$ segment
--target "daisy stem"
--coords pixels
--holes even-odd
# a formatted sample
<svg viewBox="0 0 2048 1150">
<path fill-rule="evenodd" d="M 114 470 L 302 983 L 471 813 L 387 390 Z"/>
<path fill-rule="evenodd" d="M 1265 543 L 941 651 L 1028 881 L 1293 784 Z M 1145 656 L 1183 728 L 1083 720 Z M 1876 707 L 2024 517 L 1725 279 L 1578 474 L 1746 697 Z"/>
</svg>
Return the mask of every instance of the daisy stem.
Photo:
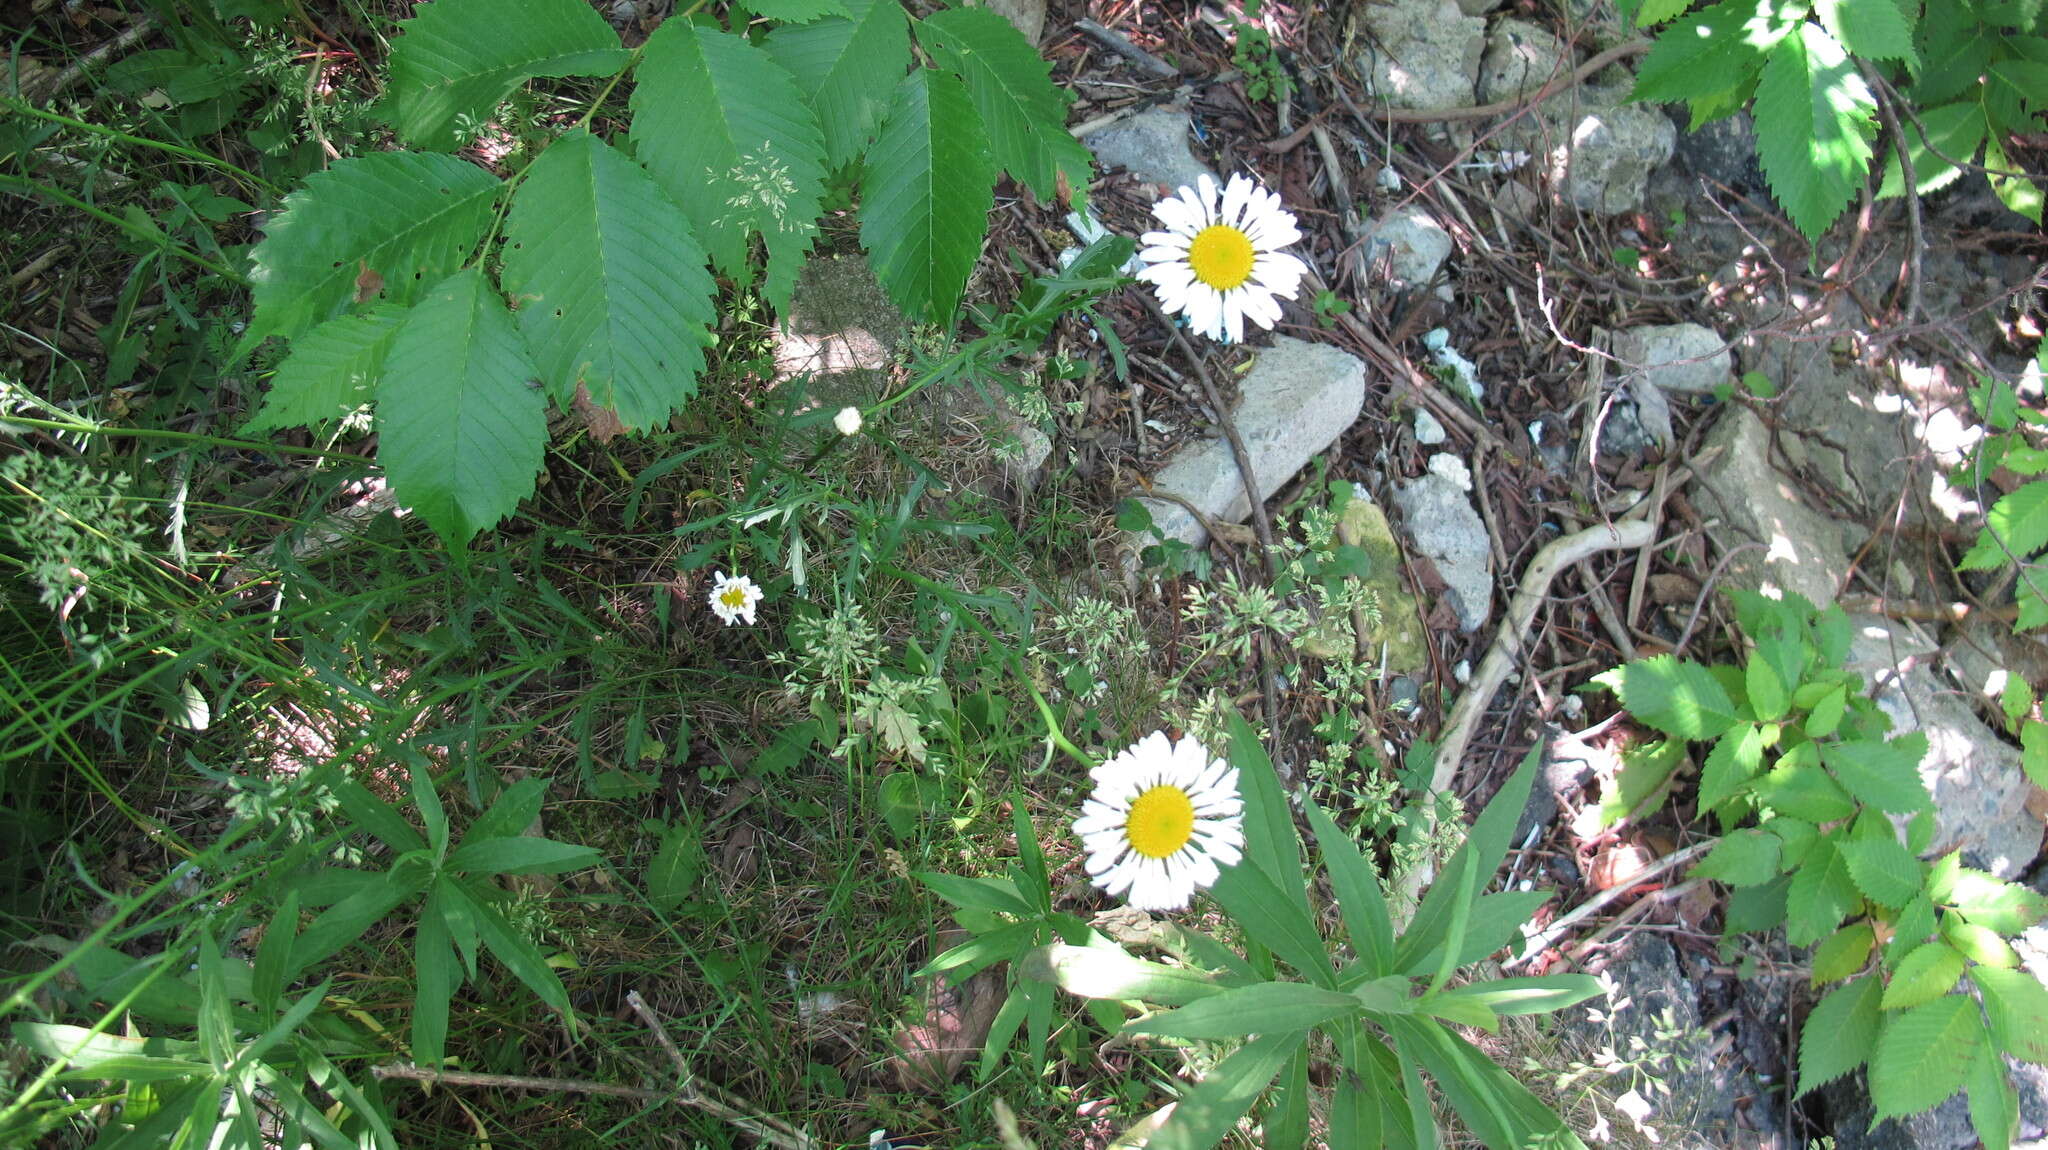
<svg viewBox="0 0 2048 1150">
<path fill-rule="evenodd" d="M 1016 669 L 1019 680 L 1024 685 L 1039 713 L 1046 730 L 1048 743 L 1062 751 L 1086 767 L 1092 769 L 1097 764 L 1066 737 L 1049 704 L 1019 665 Z"/>
</svg>

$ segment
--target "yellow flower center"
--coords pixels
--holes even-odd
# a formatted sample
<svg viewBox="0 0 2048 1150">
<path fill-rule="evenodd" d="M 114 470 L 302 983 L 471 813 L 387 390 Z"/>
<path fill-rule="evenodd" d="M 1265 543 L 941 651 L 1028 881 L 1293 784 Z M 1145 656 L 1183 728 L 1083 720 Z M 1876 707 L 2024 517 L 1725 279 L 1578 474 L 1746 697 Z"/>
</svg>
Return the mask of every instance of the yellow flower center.
<svg viewBox="0 0 2048 1150">
<path fill-rule="evenodd" d="M 730 609 L 741 610 L 746 606 L 747 596 L 745 588 L 740 585 L 734 585 L 719 594 L 719 602 Z"/>
<path fill-rule="evenodd" d="M 1183 848 L 1191 838 L 1194 821 L 1194 806 L 1186 792 L 1177 786 L 1162 784 L 1148 789 L 1132 802 L 1126 825 L 1126 836 L 1133 849 L 1146 857 L 1160 859 L 1172 856 Z"/>
<path fill-rule="evenodd" d="M 1241 286 L 1251 276 L 1256 256 L 1255 249 L 1245 233 L 1228 225 L 1217 224 L 1206 228 L 1192 240 L 1189 251 L 1189 265 L 1197 279 L 1221 292 Z"/>
</svg>

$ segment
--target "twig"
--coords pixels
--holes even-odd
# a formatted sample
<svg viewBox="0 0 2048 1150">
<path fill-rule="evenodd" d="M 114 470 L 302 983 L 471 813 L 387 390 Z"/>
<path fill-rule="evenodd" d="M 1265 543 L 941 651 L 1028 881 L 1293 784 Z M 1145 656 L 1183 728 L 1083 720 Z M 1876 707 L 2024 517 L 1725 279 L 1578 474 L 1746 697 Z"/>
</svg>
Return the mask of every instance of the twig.
<svg viewBox="0 0 2048 1150">
<path fill-rule="evenodd" d="M 1870 64 L 1859 59 L 1858 64 L 1865 79 L 1878 94 L 1877 105 L 1881 120 L 1900 163 L 1910 231 L 1907 296 L 1904 318 L 1906 326 L 1916 323 L 1921 308 L 1924 241 L 1923 225 L 1916 175 L 1909 144 L 1896 116 L 1893 101 Z"/>
<path fill-rule="evenodd" d="M 810 1135 L 774 1118 L 750 1111 L 735 1099 L 712 1097 L 720 1092 L 708 1084 L 699 1082 L 658 1016 L 650 1009 L 636 989 L 626 995 L 627 1003 L 648 1027 L 676 1067 L 679 1077 L 675 1101 L 703 1111 L 781 1150 L 817 1150 L 816 1142 Z"/>
<path fill-rule="evenodd" d="M 1653 528 L 1646 520 L 1637 519 L 1593 526 L 1550 542 L 1530 561 L 1489 649 L 1453 707 L 1440 741 L 1432 776 L 1422 804 L 1426 811 L 1417 840 L 1428 836 L 1437 805 L 1428 798 L 1449 790 L 1455 781 L 1465 751 L 1487 706 L 1514 664 L 1524 661 L 1524 638 L 1555 577 L 1566 568 L 1601 552 L 1639 548 L 1653 537 Z M 1398 907 L 1412 907 L 1430 868 L 1420 865 L 1403 872 L 1391 902 Z"/>
<path fill-rule="evenodd" d="M 1352 312 L 1348 311 L 1337 316 L 1340 326 L 1383 363 L 1395 383 L 1405 387 L 1441 418 L 1463 431 L 1473 440 L 1505 453 L 1508 446 L 1498 433 L 1477 418 L 1469 407 L 1450 397 L 1377 335 Z M 1311 269 L 1305 283 L 1311 291 L 1329 290 L 1329 286 L 1315 270 Z"/>
<path fill-rule="evenodd" d="M 144 15 L 115 37 L 73 62 L 48 83 L 39 85 L 35 95 L 29 96 L 31 102 L 40 103 L 61 94 L 80 81 L 88 71 L 106 62 L 109 57 L 123 53 L 155 30 L 156 18 L 152 15 Z"/>
<path fill-rule="evenodd" d="M 1538 89 L 1524 95 L 1484 105 L 1445 109 L 1409 109 L 1386 106 L 1375 109 L 1375 114 L 1382 122 L 1423 124 L 1482 119 L 1510 113 L 1539 102 L 1567 88 L 1577 86 L 1615 62 L 1650 50 L 1651 44 L 1645 41 L 1630 41 L 1603 51 L 1569 74 L 1556 77 Z"/>
<path fill-rule="evenodd" d="M 1093 20 L 1084 18 L 1075 21 L 1073 27 L 1085 35 L 1137 64 L 1146 73 L 1161 79 L 1177 79 L 1180 71 L 1156 56 L 1136 46 L 1121 34 Z"/>
<path fill-rule="evenodd" d="M 1706 599 L 1732 559 L 1745 551 L 1764 549 L 1765 544 L 1755 541 L 1749 541 L 1730 549 L 1723 554 L 1710 571 L 1708 577 L 1702 584 L 1690 616 L 1672 650 L 1673 657 L 1682 657 L 1683 652 L 1701 616 Z"/>
<path fill-rule="evenodd" d="M 1532 961 L 1586 919 L 1599 913 L 1644 883 L 1651 881 L 1699 856 L 1712 847 L 1719 840 L 1707 840 L 1682 849 L 1658 859 L 1625 883 L 1601 892 L 1580 906 L 1558 918 L 1542 931 L 1531 938 L 1522 953 L 1502 964 L 1503 970 Z"/>
<path fill-rule="evenodd" d="M 579 1080 L 547 1077 L 503 1075 L 456 1071 L 440 1071 L 404 1064 L 372 1067 L 372 1075 L 381 1080 L 398 1079 L 419 1081 L 431 1084 L 594 1094 L 654 1102 L 671 1100 L 672 1095 L 666 1092 Z"/>
</svg>

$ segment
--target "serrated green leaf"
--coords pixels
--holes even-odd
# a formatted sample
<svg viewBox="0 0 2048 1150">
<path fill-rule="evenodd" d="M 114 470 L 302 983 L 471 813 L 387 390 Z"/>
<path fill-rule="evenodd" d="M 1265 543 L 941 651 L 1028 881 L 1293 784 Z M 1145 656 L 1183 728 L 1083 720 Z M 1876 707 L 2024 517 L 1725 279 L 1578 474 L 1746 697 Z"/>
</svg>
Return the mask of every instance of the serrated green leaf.
<svg viewBox="0 0 2048 1150">
<path fill-rule="evenodd" d="M 1943 996 L 1953 989 L 1965 966 L 1963 956 L 1943 941 L 1935 941 L 1924 944 L 1908 953 L 1895 970 L 1886 988 L 1882 1004 L 1885 1010 L 1897 1010 L 1915 1007 Z"/>
<path fill-rule="evenodd" d="M 1787 870 L 1802 864 L 1819 836 L 1818 828 L 1810 822 L 1784 815 L 1775 815 L 1761 825 L 1766 830 L 1779 838 L 1783 844 L 1781 855 L 1781 866 Z"/>
<path fill-rule="evenodd" d="M 1876 107 L 1873 96 L 1841 45 L 1817 24 L 1801 22 L 1795 35 L 1784 36 L 1769 52 L 1756 92 L 1753 113 L 1761 129 L 1757 137 L 1759 162 L 1777 200 L 1799 231 L 1816 240 L 1842 212 L 1863 182 L 1871 158 L 1870 138 L 1874 135 Z"/>
<path fill-rule="evenodd" d="M 379 152 L 342 160 L 308 177 L 301 189 L 289 195 L 251 254 L 254 313 L 245 343 L 271 335 L 294 337 L 341 312 L 358 293 L 358 277 L 366 271 L 381 277 L 383 298 L 409 303 L 460 266 L 482 238 L 489 224 L 501 183 L 489 173 L 451 155 Z"/>
<path fill-rule="evenodd" d="M 974 108 L 963 86 L 950 75 L 921 68 L 904 79 L 896 91 L 880 134 L 864 159 L 860 208 L 861 236 L 878 279 L 898 306 L 910 315 L 949 326 L 979 253 L 992 201 L 993 170 Z"/>
<path fill-rule="evenodd" d="M 1726 690 L 1705 666 L 1666 654 L 1631 662 L 1594 679 L 1615 692 L 1634 718 L 1660 731 L 1687 740 L 1711 739 L 1731 727 L 1739 718 Z"/>
<path fill-rule="evenodd" d="M 1865 1062 L 1878 1037 L 1882 1019 L 1880 1007 L 1881 982 L 1874 974 L 1858 979 L 1832 991 L 1811 1011 L 1803 1028 L 1799 1052 L 1799 1096 L 1804 1095 L 1856 1069 Z"/>
<path fill-rule="evenodd" d="M 1630 99 L 1666 102 L 1699 100 L 1741 85 L 1742 78 L 1755 75 L 1763 65 L 1768 51 L 1804 17 L 1806 5 L 1772 0 L 1726 0 L 1685 17 L 1658 34 L 1638 73 Z"/>
<path fill-rule="evenodd" d="M 1698 793 L 1698 807 L 1703 811 L 1718 807 L 1730 798 L 1758 772 L 1762 763 L 1762 737 L 1760 728 L 1753 724 L 1738 724 L 1722 734 L 1706 757 L 1701 769 Z"/>
<path fill-rule="evenodd" d="M 777 310 L 786 313 L 800 263 L 816 232 L 823 198 L 825 151 L 818 123 L 790 74 L 763 50 L 743 38 L 680 20 L 669 20 L 647 40 L 630 104 L 634 116 L 630 132 L 636 155 L 691 220 L 693 231 L 720 270 L 744 280 L 750 273 L 748 246 L 750 236 L 761 234 L 769 256 L 764 294 Z"/>
<path fill-rule="evenodd" d="M 1778 764 L 1754 781 L 1753 788 L 1760 801 L 1774 812 L 1819 825 L 1847 817 L 1856 811 L 1856 803 L 1842 787 L 1819 766 L 1815 744 L 1807 743 L 1782 756 Z"/>
<path fill-rule="evenodd" d="M 1931 799 L 1917 769 L 1927 750 L 1926 735 L 1918 731 L 1883 742 L 1864 740 L 1826 744 L 1821 753 L 1830 773 L 1855 797 L 1866 804 L 1891 813 L 1911 813 L 1929 806 Z"/>
<path fill-rule="evenodd" d="M 1838 851 L 1843 855 L 1858 889 L 1873 902 L 1889 908 L 1900 908 L 1923 890 L 1924 867 L 1899 841 L 1889 819 L 1867 811 L 1858 822 L 1855 836 L 1835 841 Z"/>
<path fill-rule="evenodd" d="M 1006 18 L 986 8 L 958 8 L 937 12 L 916 25 L 919 40 L 941 65 L 952 70 L 964 81 L 988 135 L 989 149 L 997 164 L 1049 203 L 1059 200 L 1062 180 L 1077 203 L 1085 202 L 1093 157 L 1067 130 L 1065 119 L 1069 95 L 1051 82 L 1047 64 Z"/>
<path fill-rule="evenodd" d="M 844 17 L 851 15 L 847 4 L 841 0 L 742 0 L 741 6 L 758 16 L 788 23 L 808 22 L 829 16 Z"/>
<path fill-rule="evenodd" d="M 1127 1035 L 1146 1035 L 1212 1040 L 1236 1038 L 1255 1033 L 1304 1030 L 1338 1018 L 1360 1014 L 1365 1007 L 1359 999 L 1347 993 L 1290 982 L 1267 982 L 1223 991 L 1170 1011 L 1156 1013 L 1126 1024 L 1122 1032 Z"/>
<path fill-rule="evenodd" d="M 1264 1034 L 1226 1057 L 1178 1101 L 1171 1115 L 1145 1143 L 1148 1150 L 1209 1150 L 1231 1131 L 1306 1039 L 1303 1033 Z"/>
<path fill-rule="evenodd" d="M 1745 683 L 1749 701 L 1758 719 L 1767 722 L 1774 721 L 1784 716 L 1791 704 L 1791 696 L 1787 684 L 1770 661 L 1760 651 L 1752 653 L 1745 666 Z"/>
<path fill-rule="evenodd" d="M 1820 738 L 1834 733 L 1839 727 L 1847 709 L 1847 687 L 1838 684 L 1821 696 L 1812 708 L 1804 725 L 1806 733 L 1811 737 Z"/>
<path fill-rule="evenodd" d="M 1871 59 L 1895 59 L 1917 64 L 1911 25 L 1895 0 L 1816 0 L 1815 12 L 1824 27 L 1849 52 Z"/>
<path fill-rule="evenodd" d="M 2048 790 L 2048 723 L 2028 719 L 2021 728 L 2022 758 L 2023 771 L 2035 786 Z"/>
<path fill-rule="evenodd" d="M 2048 543 L 2048 481 L 2033 481 L 2025 484 L 2000 498 L 1986 518 L 1985 525 L 1975 543 L 1958 564 L 1960 570 L 1990 570 L 2001 566 L 2009 559 L 2026 560 Z"/>
<path fill-rule="evenodd" d="M 1909 901 L 1894 920 L 1892 938 L 1885 944 L 1884 965 L 1889 970 L 1895 970 L 1904 957 L 1928 939 L 1936 930 L 1936 917 L 1932 901 L 1924 893 Z"/>
<path fill-rule="evenodd" d="M 1860 898 L 1844 859 L 1827 838 L 1815 843 L 1805 865 L 1793 872 L 1787 894 L 1787 939 L 1797 946 L 1810 945 L 1834 931 L 1856 907 Z"/>
<path fill-rule="evenodd" d="M 343 417 L 371 401 L 386 352 L 405 316 L 404 309 L 386 306 L 362 315 L 336 316 L 293 341 L 288 354 L 275 373 L 260 409 L 242 431 L 251 435 L 293 426 L 317 426 Z"/>
<path fill-rule="evenodd" d="M 623 67 L 628 57 L 612 27 L 591 6 L 578 0 L 438 0 L 417 6 L 415 18 L 399 23 L 403 34 L 391 45 L 388 89 L 399 134 L 414 145 L 435 149 L 453 148 L 460 141 L 459 118 L 483 118 L 516 86 L 536 76 L 609 76 Z"/>
<path fill-rule="evenodd" d="M 378 390 L 379 457 L 398 499 L 419 514 L 443 538 L 460 544 L 505 518 L 534 487 L 547 436 L 545 400 L 533 383 L 535 372 L 503 301 L 474 267 L 444 279 L 413 311 L 392 342 Z"/>
<path fill-rule="evenodd" d="M 1913 163 L 1916 186 L 1923 196 L 1946 186 L 1962 175 L 1961 170 L 1942 157 L 1946 156 L 1967 161 L 1975 157 L 1984 140 L 1988 127 L 1983 104 L 1976 100 L 1963 100 L 1922 111 L 1918 115 L 1918 126 L 1901 123 L 1910 143 L 1908 153 Z M 1886 161 L 1885 175 L 1877 194 L 1881 198 L 1897 197 L 1905 190 L 1903 169 L 1895 144 Z"/>
<path fill-rule="evenodd" d="M 1706 857 L 1694 867 L 1693 874 L 1718 880 L 1733 887 L 1754 886 L 1770 882 L 1779 872 L 1781 842 L 1776 836 L 1761 830 L 1740 830 L 1723 837 Z"/>
<path fill-rule="evenodd" d="M 1993 1047 L 1981 1044 L 1967 1071 L 1964 1082 L 1971 1124 L 1985 1150 L 2009 1150 L 2019 1122 L 2019 1101 L 2006 1066 Z"/>
<path fill-rule="evenodd" d="M 1994 193 L 2008 209 L 2039 225 L 2043 222 L 2044 196 L 2041 184 L 2017 168 L 2002 144 L 1996 132 L 1986 135 L 1984 165 L 1989 171 L 1989 183 Z"/>
<path fill-rule="evenodd" d="M 1816 947 L 1811 963 L 1811 982 L 1816 986 L 1848 978 L 1856 974 L 1869 958 L 1875 944 L 1874 929 L 1868 920 L 1845 926 Z"/>
<path fill-rule="evenodd" d="M 1951 1097 L 1961 1086 L 1967 1070 L 1986 1034 L 1974 1003 L 1967 996 L 1946 996 L 1886 1017 L 1870 1067 L 1868 1082 L 1876 1112 L 1871 1125 L 1889 1117 L 1909 1115 L 1926 1110 Z"/>
<path fill-rule="evenodd" d="M 827 18 L 811 23 L 776 28 L 764 41 L 764 49 L 792 75 L 820 124 L 829 165 L 836 169 L 857 159 L 877 130 L 891 95 L 911 62 L 908 26 L 901 5 L 893 0 L 848 0 L 851 19 Z"/>
<path fill-rule="evenodd" d="M 2019 959 L 2015 951 L 1997 932 L 1978 924 L 1966 922 L 1957 916 L 1948 916 L 1941 923 L 1942 936 L 1969 960 L 1981 965 L 2009 969 L 2019 966 Z"/>
<path fill-rule="evenodd" d="M 1669 20 L 1684 13 L 1690 5 L 1691 0 L 1642 0 L 1641 5 L 1636 12 L 1634 17 L 1638 26 L 1646 28 Z"/>
<path fill-rule="evenodd" d="M 612 410 L 626 428 L 657 429 L 695 392 L 709 330 L 716 320 L 715 285 L 705 267 L 707 258 L 680 209 L 643 170 L 588 133 L 578 129 L 557 140 L 534 162 L 514 198 L 506 224 L 503 285 L 518 305 L 516 319 L 551 397 L 566 410 L 581 385 L 598 406 Z"/>
<path fill-rule="evenodd" d="M 2001 1050 L 2025 1061 L 2048 1065 L 2048 988 L 2029 970 L 1979 966 L 1971 969 L 1971 978 L 1982 993 L 1993 1037 Z"/>
</svg>

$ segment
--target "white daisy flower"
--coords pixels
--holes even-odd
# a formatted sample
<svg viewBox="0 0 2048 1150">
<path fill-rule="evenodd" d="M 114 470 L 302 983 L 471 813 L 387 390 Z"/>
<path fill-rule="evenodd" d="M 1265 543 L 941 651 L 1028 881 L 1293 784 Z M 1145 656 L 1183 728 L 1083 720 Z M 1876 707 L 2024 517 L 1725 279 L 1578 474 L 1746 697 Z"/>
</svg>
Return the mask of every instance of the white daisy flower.
<svg viewBox="0 0 2048 1150">
<path fill-rule="evenodd" d="M 1219 195 L 1214 179 L 1205 173 L 1198 178 L 1198 188 L 1182 187 L 1178 194 L 1157 201 L 1151 210 L 1167 230 L 1144 233 L 1140 257 L 1148 265 L 1137 277 L 1153 284 L 1164 311 L 1185 314 L 1194 330 L 1218 341 L 1241 342 L 1246 316 L 1270 331 L 1283 313 L 1275 297 L 1295 298 L 1308 269 L 1300 259 L 1278 250 L 1301 240 L 1294 216 L 1281 208 L 1278 195 L 1264 190 L 1242 174 L 1233 174 Z"/>
<path fill-rule="evenodd" d="M 863 425 L 863 417 L 860 407 L 849 405 L 841 409 L 835 416 L 833 422 L 837 430 L 844 436 L 853 436 L 861 430 Z"/>
<path fill-rule="evenodd" d="M 1222 867 L 1238 863 L 1243 851 L 1242 812 L 1237 769 L 1211 754 L 1192 736 L 1173 744 L 1163 732 L 1155 732 L 1090 772 L 1096 784 L 1073 828 L 1087 849 L 1086 867 L 1094 884 L 1138 910 L 1157 911 L 1185 909 L 1195 892 L 1215 883 Z"/>
<path fill-rule="evenodd" d="M 709 607 L 728 626 L 741 621 L 751 626 L 756 622 L 756 608 L 763 598 L 763 591 L 750 577 L 743 575 L 728 576 L 721 571 L 715 573 L 715 579 L 708 597 Z"/>
</svg>

